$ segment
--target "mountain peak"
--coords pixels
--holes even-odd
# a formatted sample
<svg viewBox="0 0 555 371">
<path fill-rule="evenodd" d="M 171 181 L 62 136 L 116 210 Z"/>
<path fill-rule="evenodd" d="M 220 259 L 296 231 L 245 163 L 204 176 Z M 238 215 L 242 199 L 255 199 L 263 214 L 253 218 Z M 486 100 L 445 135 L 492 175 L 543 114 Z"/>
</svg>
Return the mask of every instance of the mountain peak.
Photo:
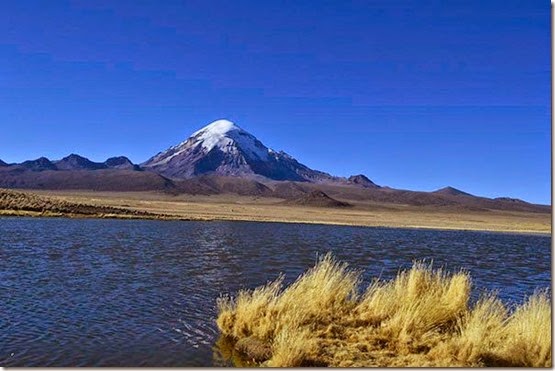
<svg viewBox="0 0 555 371">
<path fill-rule="evenodd" d="M 285 204 L 302 205 L 306 206 L 327 207 L 348 207 L 353 205 L 345 202 L 339 201 L 331 197 L 324 192 L 320 190 L 316 189 L 296 199 L 290 200 L 283 202 Z"/>
<path fill-rule="evenodd" d="M 252 135 L 247 132 L 229 120 L 222 119 L 213 122 L 192 134 L 192 135 L 187 141 L 193 139 L 199 144 L 208 152 L 215 148 L 217 148 L 225 153 L 233 153 L 242 152 L 245 156 L 259 160 L 266 160 L 268 156 L 268 149 Z"/>
<path fill-rule="evenodd" d="M 112 169 L 134 170 L 140 170 L 139 166 L 132 163 L 127 157 L 123 156 L 119 156 L 115 157 L 112 157 L 107 159 L 104 163 L 105 166 Z"/>
<path fill-rule="evenodd" d="M 86 158 L 77 154 L 73 153 L 72 153 L 67 156 L 63 158 L 60 160 L 58 161 L 69 161 L 80 162 L 84 162 L 91 161 Z"/>
<path fill-rule="evenodd" d="M 22 167 L 33 171 L 56 170 L 56 166 L 48 159 L 45 157 L 40 157 L 39 159 L 25 161 L 19 165 Z"/>
<path fill-rule="evenodd" d="M 472 195 L 468 193 L 455 188 L 450 186 L 449 186 L 442 188 L 435 191 L 432 193 L 438 194 L 456 196 L 464 195 L 465 196 L 472 196 Z"/>
<path fill-rule="evenodd" d="M 369 178 L 362 174 L 358 174 L 358 175 L 349 176 L 348 181 L 351 183 L 367 188 L 378 188 L 380 187 L 373 182 L 369 179 Z"/>
<path fill-rule="evenodd" d="M 183 179 L 205 174 L 214 174 L 228 176 L 260 176 L 275 180 L 312 181 L 329 180 L 333 178 L 328 174 L 310 169 L 283 152 L 277 152 L 267 147 L 254 136 L 227 119 L 221 119 L 211 123 L 192 134 L 189 138 L 177 145 L 171 147 L 167 150 L 159 153 L 141 165 L 145 168 L 171 178 Z"/>
<path fill-rule="evenodd" d="M 201 129 L 192 134 L 193 137 L 202 133 L 213 135 L 218 135 L 222 136 L 231 131 L 238 130 L 242 131 L 242 129 L 232 122 L 228 120 L 224 119 L 219 119 L 207 125 Z"/>
<path fill-rule="evenodd" d="M 514 203 L 524 204 L 528 204 L 528 202 L 522 200 L 517 198 L 505 197 L 496 197 L 498 198 L 494 198 L 494 200 L 501 201 L 509 202 Z"/>
<path fill-rule="evenodd" d="M 87 158 L 74 153 L 73 153 L 55 162 L 56 168 L 60 170 L 95 170 L 105 168 L 104 164 L 97 163 L 92 161 Z"/>
</svg>

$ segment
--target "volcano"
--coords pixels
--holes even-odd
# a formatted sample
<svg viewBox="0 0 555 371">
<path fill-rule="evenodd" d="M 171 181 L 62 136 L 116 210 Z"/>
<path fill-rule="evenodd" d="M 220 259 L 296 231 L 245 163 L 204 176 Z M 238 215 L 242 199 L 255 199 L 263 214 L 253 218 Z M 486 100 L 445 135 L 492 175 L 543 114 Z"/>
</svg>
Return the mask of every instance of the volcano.
<svg viewBox="0 0 555 371">
<path fill-rule="evenodd" d="M 292 181 L 321 182 L 332 181 L 339 179 L 329 174 L 312 169 L 300 163 L 296 159 L 282 151 L 275 151 L 266 146 L 254 136 L 228 120 L 217 120 L 192 134 L 189 138 L 179 144 L 159 153 L 142 164 L 142 167 L 172 179 L 184 179 L 202 175 L 212 175 L 249 177 L 253 178 L 260 177 L 280 181 Z"/>
</svg>

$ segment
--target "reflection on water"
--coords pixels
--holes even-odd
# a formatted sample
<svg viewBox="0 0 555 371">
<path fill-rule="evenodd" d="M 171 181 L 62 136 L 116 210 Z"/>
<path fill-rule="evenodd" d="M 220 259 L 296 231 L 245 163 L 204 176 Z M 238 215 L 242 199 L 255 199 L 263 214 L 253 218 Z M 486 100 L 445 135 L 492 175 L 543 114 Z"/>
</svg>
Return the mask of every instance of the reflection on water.
<svg viewBox="0 0 555 371">
<path fill-rule="evenodd" d="M 331 250 L 336 257 L 365 272 L 365 280 L 378 276 L 387 279 L 393 277 L 399 268 L 408 268 L 414 259 L 433 259 L 434 265 L 453 270 L 463 267 L 471 273 L 476 295 L 483 289 L 497 290 L 501 299 L 519 302 L 536 288 L 550 286 L 551 238 L 546 236 L 465 232 L 238 222 L 201 222 L 0 218 L 0 300 L 3 304 L 0 314 L 0 366 L 190 366 L 227 365 L 226 348 L 219 342 L 213 351 L 218 334 L 214 321 L 216 316 L 215 299 L 223 293 L 232 293 L 242 288 L 253 288 L 276 278 L 281 271 L 286 273 L 286 284 L 313 265 L 318 255 Z"/>
<path fill-rule="evenodd" d="M 228 367 L 230 366 L 244 368 L 252 367 L 256 367 L 257 363 L 253 361 L 249 361 L 248 359 L 237 352 L 234 348 L 235 343 L 230 339 L 224 336 L 220 336 L 215 342 L 213 349 L 213 361 L 212 366 L 219 367 Z"/>
</svg>

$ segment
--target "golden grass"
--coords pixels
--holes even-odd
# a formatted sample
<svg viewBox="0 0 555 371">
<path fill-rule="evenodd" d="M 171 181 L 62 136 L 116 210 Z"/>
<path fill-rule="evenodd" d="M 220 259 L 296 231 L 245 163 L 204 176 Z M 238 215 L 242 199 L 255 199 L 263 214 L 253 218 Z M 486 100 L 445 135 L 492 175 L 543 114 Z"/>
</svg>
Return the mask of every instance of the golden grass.
<svg viewBox="0 0 555 371">
<path fill-rule="evenodd" d="M 41 217 L 72 217 L 79 218 L 84 217 L 107 218 L 116 218 L 157 219 L 167 217 L 162 214 L 154 214 L 142 211 L 103 205 L 94 205 L 90 203 L 73 202 L 53 197 L 44 196 L 27 192 L 21 192 L 4 189 L 0 189 L 0 216 L 18 216 Z"/>
<path fill-rule="evenodd" d="M 309 223 L 340 225 L 373 226 L 467 230 L 480 230 L 537 233 L 551 233 L 551 213 L 539 213 L 508 211 L 478 211 L 451 209 L 447 207 L 415 206 L 362 202 L 346 200 L 356 205 L 352 208 L 316 208 L 300 206 L 281 205 L 282 199 L 277 199 L 230 195 L 199 196 L 187 195 L 174 196 L 151 192 L 103 192 L 81 191 L 43 191 L 33 190 L 32 192 L 59 200 L 144 211 L 156 214 L 170 214 L 176 219 L 199 220 L 232 220 L 270 222 Z"/>
<path fill-rule="evenodd" d="M 292 284 L 284 289 L 282 277 L 252 291 L 240 291 L 236 298 L 225 297 L 218 300 L 219 314 L 217 324 L 225 340 L 218 343 L 240 343 L 240 352 L 227 350 L 228 358 L 232 358 L 237 365 L 260 365 L 274 367 L 290 367 L 312 365 L 342 367 L 401 366 L 508 366 L 551 367 L 551 307 L 547 291 L 538 291 L 524 304 L 510 311 L 493 295 L 483 296 L 473 307 L 469 305 L 471 282 L 469 275 L 463 271 L 451 274 L 419 262 L 390 281 L 375 280 L 364 292 L 360 293 L 360 274 L 337 262 L 328 254 Z"/>
</svg>

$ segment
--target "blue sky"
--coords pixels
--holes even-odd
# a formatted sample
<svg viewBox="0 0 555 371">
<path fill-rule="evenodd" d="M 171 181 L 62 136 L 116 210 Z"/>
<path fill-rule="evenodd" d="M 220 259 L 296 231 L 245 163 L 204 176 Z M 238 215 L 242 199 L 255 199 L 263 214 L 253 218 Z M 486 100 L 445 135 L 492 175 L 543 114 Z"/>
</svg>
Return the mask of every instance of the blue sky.
<svg viewBox="0 0 555 371">
<path fill-rule="evenodd" d="M 379 184 L 398 188 L 428 191 L 450 185 L 484 197 L 511 196 L 539 203 L 550 203 L 550 5 L 548 1 L 242 1 L 43 1 L 0 1 L 0 159 L 11 163 L 44 156 L 55 160 L 73 152 L 100 161 L 114 155 L 126 155 L 138 163 L 180 141 L 204 125 L 219 118 L 229 118 L 271 147 L 284 150 L 311 167 L 341 176 L 363 173 Z"/>
</svg>

